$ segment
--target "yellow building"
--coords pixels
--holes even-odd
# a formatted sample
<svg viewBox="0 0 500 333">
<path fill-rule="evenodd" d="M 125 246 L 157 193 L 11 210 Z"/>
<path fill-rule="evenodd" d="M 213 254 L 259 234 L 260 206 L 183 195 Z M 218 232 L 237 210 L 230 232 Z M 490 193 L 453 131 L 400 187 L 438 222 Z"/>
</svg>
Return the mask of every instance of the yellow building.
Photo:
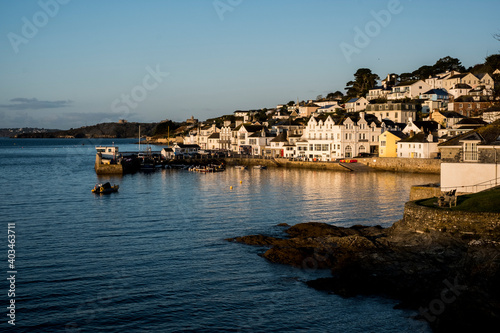
<svg viewBox="0 0 500 333">
<path fill-rule="evenodd" d="M 379 157 L 397 157 L 397 142 L 406 137 L 404 133 L 400 131 L 388 131 L 383 132 L 379 137 Z"/>
</svg>

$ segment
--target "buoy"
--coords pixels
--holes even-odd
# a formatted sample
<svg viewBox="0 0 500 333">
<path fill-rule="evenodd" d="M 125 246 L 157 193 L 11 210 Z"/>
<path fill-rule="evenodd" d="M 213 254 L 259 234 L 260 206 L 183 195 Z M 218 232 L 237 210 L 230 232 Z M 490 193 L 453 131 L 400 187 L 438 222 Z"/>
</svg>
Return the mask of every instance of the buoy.
<svg viewBox="0 0 500 333">
<path fill-rule="evenodd" d="M 240 181 L 240 184 L 242 184 L 242 181 Z"/>
<path fill-rule="evenodd" d="M 233 186 L 230 186 L 231 191 L 233 188 Z"/>
</svg>

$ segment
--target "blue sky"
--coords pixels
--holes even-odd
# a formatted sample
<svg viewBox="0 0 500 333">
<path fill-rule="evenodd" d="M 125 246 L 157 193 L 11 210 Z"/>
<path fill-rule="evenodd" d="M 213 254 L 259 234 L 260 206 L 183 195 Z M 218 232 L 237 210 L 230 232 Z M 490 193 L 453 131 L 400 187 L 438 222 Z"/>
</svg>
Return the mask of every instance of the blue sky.
<svg viewBox="0 0 500 333">
<path fill-rule="evenodd" d="M 181 121 L 193 116 L 201 120 L 231 113 L 236 110 L 268 108 L 293 100 L 313 99 L 318 95 L 343 89 L 358 68 L 367 67 L 383 78 L 390 72 L 398 73 L 412 71 L 423 65 L 432 65 L 437 60 L 448 55 L 460 59 L 465 67 L 483 62 L 486 56 L 500 52 L 500 43 L 491 36 L 500 32 L 500 1 L 354 0 L 135 0 L 44 0 L 32 1 L 2 0 L 0 4 L 0 127 L 38 127 L 66 129 L 121 119 L 132 121 L 151 122 L 166 119 Z"/>
</svg>

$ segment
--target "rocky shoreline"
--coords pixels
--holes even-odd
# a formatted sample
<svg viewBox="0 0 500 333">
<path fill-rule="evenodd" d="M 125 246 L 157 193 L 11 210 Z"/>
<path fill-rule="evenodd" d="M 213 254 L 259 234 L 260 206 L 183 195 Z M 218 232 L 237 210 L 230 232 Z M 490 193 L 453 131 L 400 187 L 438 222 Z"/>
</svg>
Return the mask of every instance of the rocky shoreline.
<svg viewBox="0 0 500 333">
<path fill-rule="evenodd" d="M 306 282 L 311 287 L 347 297 L 358 295 L 378 295 L 396 299 L 400 302 L 397 307 L 415 309 L 418 313 L 415 320 L 427 321 L 435 332 L 489 331 L 500 322 L 500 244 L 490 238 L 483 238 L 479 235 L 459 235 L 440 231 L 416 232 L 408 229 L 401 220 L 389 228 L 356 225 L 349 228 L 338 227 L 322 223 L 303 223 L 290 227 L 286 225 L 285 235 L 281 238 L 259 235 L 236 237 L 227 240 L 245 244 L 266 247 L 263 257 L 274 263 L 284 264 L 306 269 L 330 269 L 333 276 Z"/>
</svg>

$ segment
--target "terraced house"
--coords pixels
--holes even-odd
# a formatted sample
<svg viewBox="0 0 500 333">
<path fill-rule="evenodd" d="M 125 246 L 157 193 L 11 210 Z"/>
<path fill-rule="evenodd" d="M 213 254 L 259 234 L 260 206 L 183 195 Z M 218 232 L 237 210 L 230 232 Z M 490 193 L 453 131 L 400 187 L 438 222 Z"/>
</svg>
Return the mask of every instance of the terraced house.
<svg viewBox="0 0 500 333">
<path fill-rule="evenodd" d="M 386 123 L 377 121 L 375 117 L 368 115 L 364 112 L 360 112 L 360 116 L 359 120 L 354 120 L 349 117 L 344 119 L 342 122 L 336 123 L 330 115 L 326 116 L 311 117 L 304 132 L 302 139 L 296 142 L 297 152 L 297 156 L 308 160 L 331 161 L 340 158 L 350 158 L 365 153 L 378 153 L 378 137 L 387 127 Z"/>
</svg>

